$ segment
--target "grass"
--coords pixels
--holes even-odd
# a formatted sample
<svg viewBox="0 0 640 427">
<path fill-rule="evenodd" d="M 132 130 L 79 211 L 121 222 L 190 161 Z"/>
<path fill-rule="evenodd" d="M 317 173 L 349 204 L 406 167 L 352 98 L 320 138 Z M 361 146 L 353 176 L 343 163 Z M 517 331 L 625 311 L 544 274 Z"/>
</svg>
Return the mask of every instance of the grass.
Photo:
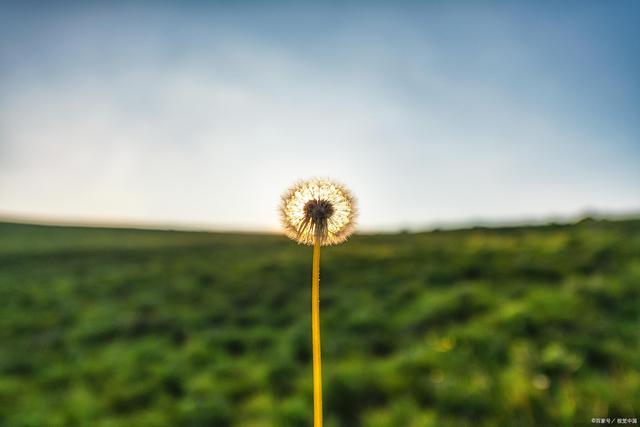
<svg viewBox="0 0 640 427">
<path fill-rule="evenodd" d="M 326 427 L 471 426 L 542 426 L 590 424 L 592 417 L 640 417 L 640 220 L 606 221 L 585 220 L 578 224 L 357 236 L 344 245 L 323 249 L 321 296 L 325 417 Z M 311 251 L 278 236 L 36 226 L 0 223 L 0 426 L 311 426 L 312 416 L 310 297 Z"/>
</svg>

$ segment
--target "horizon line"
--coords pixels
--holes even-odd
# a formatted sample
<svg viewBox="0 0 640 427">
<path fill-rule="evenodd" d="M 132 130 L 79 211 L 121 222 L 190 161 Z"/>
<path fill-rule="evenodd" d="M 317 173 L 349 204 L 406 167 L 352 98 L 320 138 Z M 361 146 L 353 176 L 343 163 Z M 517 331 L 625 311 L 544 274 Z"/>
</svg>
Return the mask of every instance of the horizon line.
<svg viewBox="0 0 640 427">
<path fill-rule="evenodd" d="M 188 223 L 177 221 L 139 221 L 128 219 L 95 219 L 64 217 L 47 217 L 42 215 L 18 214 L 0 211 L 0 223 L 7 223 L 25 225 L 91 228 L 130 229 L 140 230 L 218 233 L 269 234 L 280 234 L 280 228 L 259 227 L 225 226 L 202 223 Z M 427 224 L 410 226 L 404 225 L 360 228 L 357 234 L 390 234 L 406 232 L 416 233 L 443 230 L 469 229 L 478 227 L 497 228 L 536 226 L 558 224 L 567 225 L 574 224 L 586 219 L 617 221 L 640 219 L 640 209 L 624 211 L 614 211 L 592 210 L 566 215 L 558 215 L 550 214 L 543 217 L 528 217 L 501 219 L 472 219 L 460 221 L 437 221 Z"/>
</svg>

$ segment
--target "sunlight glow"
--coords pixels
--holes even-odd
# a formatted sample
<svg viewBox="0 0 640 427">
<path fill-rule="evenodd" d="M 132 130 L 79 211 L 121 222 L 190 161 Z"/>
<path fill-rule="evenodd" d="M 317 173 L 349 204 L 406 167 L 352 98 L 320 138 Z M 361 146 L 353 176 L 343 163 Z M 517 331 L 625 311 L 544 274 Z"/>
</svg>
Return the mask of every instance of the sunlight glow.
<svg viewBox="0 0 640 427">
<path fill-rule="evenodd" d="M 320 241 L 320 245 L 330 245 L 344 242 L 353 231 L 356 213 L 355 200 L 348 190 L 337 183 L 324 179 L 314 179 L 297 183 L 282 197 L 281 213 L 282 223 L 288 237 L 302 244 L 313 245 L 316 238 Z M 310 204 L 321 203 L 325 201 L 330 210 L 325 218 L 315 218 L 309 211 Z"/>
</svg>

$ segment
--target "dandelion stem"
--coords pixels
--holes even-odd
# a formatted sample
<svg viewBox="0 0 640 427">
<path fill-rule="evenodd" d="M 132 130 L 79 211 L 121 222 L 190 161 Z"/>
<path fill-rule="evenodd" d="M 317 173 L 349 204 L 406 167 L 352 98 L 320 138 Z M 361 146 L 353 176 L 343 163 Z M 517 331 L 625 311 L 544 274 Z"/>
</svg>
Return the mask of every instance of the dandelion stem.
<svg viewBox="0 0 640 427">
<path fill-rule="evenodd" d="M 312 331 L 313 353 L 313 374 L 314 396 L 314 427 L 322 427 L 322 386 L 321 363 L 321 350 L 320 327 L 319 304 L 319 284 L 320 250 L 320 244 L 317 238 L 314 244 L 312 278 Z"/>
</svg>

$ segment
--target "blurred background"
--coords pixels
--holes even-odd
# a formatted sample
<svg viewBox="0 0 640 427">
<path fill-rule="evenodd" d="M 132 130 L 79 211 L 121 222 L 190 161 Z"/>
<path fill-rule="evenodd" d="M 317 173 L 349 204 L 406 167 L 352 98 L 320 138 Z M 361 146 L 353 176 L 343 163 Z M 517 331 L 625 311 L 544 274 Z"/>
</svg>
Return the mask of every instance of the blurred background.
<svg viewBox="0 0 640 427">
<path fill-rule="evenodd" d="M 640 418 L 640 53 L 640 4 L 634 1 L 500 2 L 196 2 L 25 2 L 0 4 L 0 426 L 311 426 L 310 251 L 280 236 L 277 210 L 280 194 L 298 178 L 332 177 L 348 185 L 360 200 L 360 232 L 346 244 L 323 251 L 322 314 L 326 427 L 591 425 L 593 418 Z"/>
</svg>

